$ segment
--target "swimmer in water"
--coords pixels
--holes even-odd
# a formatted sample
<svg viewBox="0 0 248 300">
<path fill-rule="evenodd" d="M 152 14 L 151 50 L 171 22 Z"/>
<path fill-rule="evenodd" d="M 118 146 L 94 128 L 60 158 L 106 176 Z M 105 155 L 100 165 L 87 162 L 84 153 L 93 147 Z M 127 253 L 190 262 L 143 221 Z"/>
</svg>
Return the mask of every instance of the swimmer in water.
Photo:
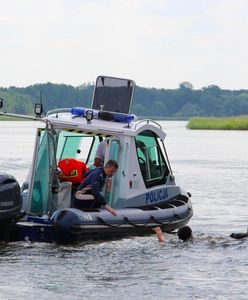
<svg viewBox="0 0 248 300">
<path fill-rule="evenodd" d="M 185 242 L 187 241 L 191 241 L 193 238 L 192 231 L 190 227 L 188 226 L 184 226 L 180 228 L 179 228 L 177 233 L 178 235 L 179 240 L 181 240 Z"/>
<path fill-rule="evenodd" d="M 180 228 L 179 228 L 177 233 L 179 240 L 181 240 L 185 242 L 188 241 L 192 241 L 193 237 L 191 228 L 188 226 L 184 226 Z M 165 238 L 160 227 L 154 227 L 153 230 L 157 236 L 160 243 L 161 241 L 161 243 L 165 242 Z"/>
<path fill-rule="evenodd" d="M 232 233 L 230 236 L 231 238 L 240 239 L 247 237 L 248 237 L 248 227 L 247 230 L 245 233 Z"/>
</svg>

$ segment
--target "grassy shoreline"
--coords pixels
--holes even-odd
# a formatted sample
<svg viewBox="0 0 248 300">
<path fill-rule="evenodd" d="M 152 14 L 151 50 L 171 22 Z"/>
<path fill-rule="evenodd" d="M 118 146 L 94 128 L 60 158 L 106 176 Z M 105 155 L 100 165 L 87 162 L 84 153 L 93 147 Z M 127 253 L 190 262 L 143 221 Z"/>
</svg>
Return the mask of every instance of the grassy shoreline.
<svg viewBox="0 0 248 300">
<path fill-rule="evenodd" d="M 193 129 L 224 130 L 248 130 L 248 116 L 237 116 L 239 117 L 214 118 L 210 117 L 198 118 L 194 118 L 190 119 L 187 125 L 188 130 L 189 129 Z"/>
<path fill-rule="evenodd" d="M 28 121 L 26 119 L 15 117 L 4 116 L 0 116 L 0 121 Z"/>
</svg>

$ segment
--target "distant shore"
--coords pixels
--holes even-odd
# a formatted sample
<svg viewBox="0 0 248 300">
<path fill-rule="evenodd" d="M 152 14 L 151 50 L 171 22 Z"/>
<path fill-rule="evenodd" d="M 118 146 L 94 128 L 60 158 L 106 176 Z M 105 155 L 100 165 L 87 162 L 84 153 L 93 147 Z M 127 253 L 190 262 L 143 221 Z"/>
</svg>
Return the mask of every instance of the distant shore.
<svg viewBox="0 0 248 300">
<path fill-rule="evenodd" d="M 15 117 L 4 116 L 0 116 L 0 121 L 29 121 L 29 120 L 21 118 Z"/>
<path fill-rule="evenodd" d="M 138 119 L 139 120 L 147 119 L 157 121 L 187 121 L 190 119 L 186 118 L 170 118 L 168 117 L 164 118 L 156 116 L 151 117 L 143 116 L 139 116 Z M 2 116 L 0 114 L 0 121 L 27 121 L 26 119 L 14 117 Z"/>
<path fill-rule="evenodd" d="M 240 117 L 235 117 L 215 118 L 210 117 L 198 118 L 194 118 L 190 119 L 187 125 L 187 128 L 192 129 L 196 129 L 217 130 L 248 130 L 248 116 L 238 116 Z"/>
<path fill-rule="evenodd" d="M 138 120 L 147 119 L 158 121 L 188 121 L 187 125 L 186 125 L 188 129 L 199 130 L 248 130 L 248 116 L 228 117 L 222 117 L 224 118 L 218 117 L 194 117 L 190 119 L 182 118 L 174 119 L 176 118 L 164 118 L 153 116 L 155 117 L 139 117 Z M 26 119 L 16 117 L 0 116 L 0 122 L 3 121 L 29 121 Z"/>
</svg>

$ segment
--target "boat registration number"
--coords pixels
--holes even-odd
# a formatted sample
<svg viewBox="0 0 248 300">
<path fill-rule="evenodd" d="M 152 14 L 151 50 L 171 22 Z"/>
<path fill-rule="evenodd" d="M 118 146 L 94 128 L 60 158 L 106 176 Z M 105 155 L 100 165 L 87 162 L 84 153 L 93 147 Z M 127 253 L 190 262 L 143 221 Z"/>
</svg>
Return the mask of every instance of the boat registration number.
<svg viewBox="0 0 248 300">
<path fill-rule="evenodd" d="M 147 193 L 146 194 L 146 204 L 157 202 L 164 200 L 166 200 L 168 197 L 168 192 L 166 188 L 165 189 L 161 189 L 157 190 Z"/>
</svg>

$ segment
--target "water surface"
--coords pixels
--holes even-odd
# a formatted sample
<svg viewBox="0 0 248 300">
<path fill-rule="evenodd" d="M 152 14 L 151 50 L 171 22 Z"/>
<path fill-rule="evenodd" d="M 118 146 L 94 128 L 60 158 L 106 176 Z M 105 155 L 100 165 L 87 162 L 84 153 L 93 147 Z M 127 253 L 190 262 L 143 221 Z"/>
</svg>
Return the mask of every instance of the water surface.
<svg viewBox="0 0 248 300">
<path fill-rule="evenodd" d="M 237 241 L 229 238 L 229 234 L 234 231 L 244 231 L 248 225 L 247 219 L 248 173 L 247 163 L 248 143 L 248 131 L 192 131 L 185 128 L 186 122 L 167 121 L 160 122 L 167 132 L 166 144 L 172 167 L 177 182 L 187 191 L 191 192 L 194 209 L 194 215 L 190 223 L 194 233 L 194 243 L 180 243 L 175 234 L 166 235 L 166 244 L 159 244 L 155 236 L 137 237 L 111 241 L 91 241 L 69 246 L 60 246 L 52 244 L 17 242 L 19 243 L 0 244 L 0 299 L 82 299 L 232 299 L 248 299 L 247 279 L 248 275 L 248 239 Z M 32 153 L 34 142 L 34 122 L 0 122 L 0 170 L 11 173 L 22 183 L 25 179 L 32 160 Z"/>
</svg>

